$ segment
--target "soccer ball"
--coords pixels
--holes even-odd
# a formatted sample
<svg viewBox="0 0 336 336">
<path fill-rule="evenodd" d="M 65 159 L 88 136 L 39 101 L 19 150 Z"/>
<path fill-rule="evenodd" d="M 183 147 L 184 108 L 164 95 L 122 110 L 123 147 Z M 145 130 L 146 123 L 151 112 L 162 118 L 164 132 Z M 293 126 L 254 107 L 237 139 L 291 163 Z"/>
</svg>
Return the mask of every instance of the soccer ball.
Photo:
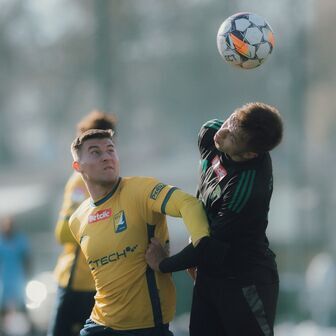
<svg viewBox="0 0 336 336">
<path fill-rule="evenodd" d="M 261 65 L 272 52 L 274 47 L 274 35 L 272 29 L 265 19 L 253 13 L 238 13 L 231 16 L 222 23 L 217 34 L 217 45 L 219 53 L 226 62 L 234 66 L 246 69 L 252 69 Z"/>
</svg>

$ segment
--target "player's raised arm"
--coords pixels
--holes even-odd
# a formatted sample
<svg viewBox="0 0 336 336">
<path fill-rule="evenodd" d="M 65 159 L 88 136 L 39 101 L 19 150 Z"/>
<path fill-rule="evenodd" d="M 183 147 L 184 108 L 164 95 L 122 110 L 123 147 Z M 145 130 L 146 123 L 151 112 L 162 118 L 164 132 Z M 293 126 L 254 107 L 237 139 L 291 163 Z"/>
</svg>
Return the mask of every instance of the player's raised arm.
<svg viewBox="0 0 336 336">
<path fill-rule="evenodd" d="M 209 236 L 209 227 L 207 217 L 201 202 L 193 196 L 181 190 L 175 189 L 171 194 L 167 200 L 162 207 L 163 213 L 175 217 L 181 217 L 186 225 L 187 229 L 191 236 L 192 242 L 194 246 L 198 243 L 200 239 L 204 237 Z"/>
</svg>

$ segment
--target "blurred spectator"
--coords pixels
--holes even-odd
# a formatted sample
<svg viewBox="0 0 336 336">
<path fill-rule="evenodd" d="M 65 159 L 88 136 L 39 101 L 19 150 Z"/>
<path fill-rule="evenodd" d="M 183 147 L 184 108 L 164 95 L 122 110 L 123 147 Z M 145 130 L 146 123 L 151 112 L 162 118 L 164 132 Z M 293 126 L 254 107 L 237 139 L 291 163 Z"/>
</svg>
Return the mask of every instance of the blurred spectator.
<svg viewBox="0 0 336 336">
<path fill-rule="evenodd" d="M 306 273 L 306 288 L 307 292 L 305 297 L 309 311 L 310 311 L 312 320 L 316 323 L 321 326 L 327 327 L 331 326 L 335 327 L 336 323 L 336 304 L 335 300 L 336 288 L 336 264 L 331 254 L 325 252 L 321 252 L 314 256 L 308 266 Z"/>
<path fill-rule="evenodd" d="M 28 239 L 25 234 L 17 231 L 14 227 L 14 222 L 12 217 L 6 217 L 1 220 L 0 227 L 0 299 L 1 321 L 0 326 L 4 327 L 9 316 L 19 312 L 25 312 L 25 287 L 30 267 L 30 251 Z"/>
</svg>

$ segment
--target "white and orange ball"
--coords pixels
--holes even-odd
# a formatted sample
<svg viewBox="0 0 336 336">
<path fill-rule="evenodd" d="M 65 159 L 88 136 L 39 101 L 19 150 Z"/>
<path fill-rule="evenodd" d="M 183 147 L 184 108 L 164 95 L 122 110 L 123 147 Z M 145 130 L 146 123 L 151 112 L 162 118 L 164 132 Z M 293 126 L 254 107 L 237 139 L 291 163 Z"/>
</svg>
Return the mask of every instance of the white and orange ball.
<svg viewBox="0 0 336 336">
<path fill-rule="evenodd" d="M 217 34 L 217 45 L 219 53 L 226 62 L 234 66 L 244 69 L 252 69 L 261 65 L 273 51 L 274 47 L 274 34 L 272 29 L 265 19 L 260 16 L 253 13 L 244 12 L 246 13 L 237 13 L 227 18 L 221 25 Z"/>
</svg>

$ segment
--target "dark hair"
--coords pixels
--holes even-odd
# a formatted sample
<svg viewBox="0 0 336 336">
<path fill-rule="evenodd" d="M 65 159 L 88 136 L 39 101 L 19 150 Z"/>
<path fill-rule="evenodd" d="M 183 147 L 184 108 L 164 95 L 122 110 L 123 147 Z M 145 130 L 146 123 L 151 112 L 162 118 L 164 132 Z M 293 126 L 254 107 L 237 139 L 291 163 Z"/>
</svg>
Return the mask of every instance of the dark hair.
<svg viewBox="0 0 336 336">
<path fill-rule="evenodd" d="M 106 130 L 111 129 L 115 132 L 116 131 L 117 117 L 113 114 L 108 114 L 98 110 L 93 110 L 77 124 L 76 128 L 77 132 L 77 136 L 91 129 L 99 129 Z"/>
<path fill-rule="evenodd" d="M 275 107 L 259 102 L 254 102 L 252 103 L 248 103 L 235 110 L 235 121 L 238 127 L 242 128 L 247 137 L 247 144 L 248 150 L 258 153 L 261 153 L 269 151 L 273 149 L 281 142 L 283 134 L 283 123 L 279 112 Z"/>
<path fill-rule="evenodd" d="M 105 130 L 99 129 L 90 129 L 75 138 L 71 145 L 71 152 L 74 159 L 76 160 L 79 158 L 79 154 L 84 143 L 86 141 L 90 139 L 103 139 L 107 138 L 112 140 L 114 133 L 114 131 L 110 129 Z"/>
</svg>

